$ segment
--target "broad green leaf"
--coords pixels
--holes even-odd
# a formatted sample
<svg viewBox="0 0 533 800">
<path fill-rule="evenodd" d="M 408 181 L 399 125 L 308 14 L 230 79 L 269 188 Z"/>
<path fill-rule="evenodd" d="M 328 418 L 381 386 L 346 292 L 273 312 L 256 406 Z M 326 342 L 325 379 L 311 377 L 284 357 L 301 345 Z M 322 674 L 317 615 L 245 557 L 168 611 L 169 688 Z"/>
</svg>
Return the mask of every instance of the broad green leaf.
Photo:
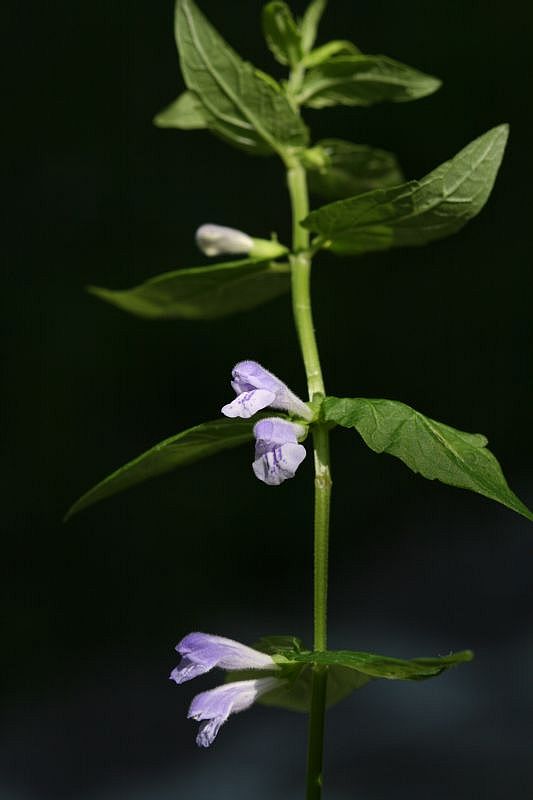
<svg viewBox="0 0 533 800">
<path fill-rule="evenodd" d="M 361 398 L 343 399 L 329 397 L 324 400 L 323 407 L 324 420 L 348 428 L 355 428 L 362 437 L 367 446 L 379 454 L 383 452 L 396 456 L 414 471 L 431 480 L 435 479 L 447 484 L 477 492 L 502 504 L 531 520 L 533 515 L 508 486 L 497 460 L 486 447 L 488 441 L 483 435 L 466 433 L 429 418 L 400 402 L 390 400 Z"/>
<path fill-rule="evenodd" d="M 311 1 L 305 12 L 300 25 L 300 29 L 302 38 L 302 46 L 304 53 L 308 53 L 312 49 L 316 39 L 319 24 L 327 4 L 327 0 L 311 0 Z"/>
<path fill-rule="evenodd" d="M 327 205 L 312 212 L 301 224 L 328 241 L 332 250 L 341 254 L 354 254 L 385 249 L 395 246 L 422 245 L 455 233 L 482 209 L 490 194 L 502 159 L 508 135 L 508 125 L 500 125 L 473 141 L 454 157 L 418 181 L 411 181 L 396 187 L 381 189 Z"/>
<path fill-rule="evenodd" d="M 187 87 L 199 97 L 209 128 L 226 140 L 252 153 L 263 154 L 275 151 L 283 153 L 287 148 L 305 146 L 309 138 L 306 127 L 281 90 L 274 89 L 271 83 L 259 76 L 252 65 L 242 60 L 209 23 L 192 0 L 176 0 L 176 40 L 180 56 L 182 70 Z"/>
<path fill-rule="evenodd" d="M 352 196 L 379 188 L 396 185 L 404 179 L 395 156 L 387 151 L 336 139 L 326 139 L 318 142 L 316 146 L 322 149 L 326 157 L 326 166 L 319 170 L 313 170 L 308 173 L 309 188 L 313 193 L 321 195 L 333 200 Z"/>
<path fill-rule="evenodd" d="M 474 656 L 470 650 L 442 657 L 410 659 L 406 660 L 357 651 L 338 651 L 314 652 L 303 649 L 301 640 L 287 636 L 273 636 L 259 641 L 254 647 L 273 656 L 279 667 L 278 671 L 235 671 L 228 674 L 228 682 L 269 675 L 276 676 L 284 680 L 284 685 L 263 696 L 260 702 L 266 705 L 283 707 L 292 710 L 305 712 L 310 710 L 313 665 L 327 666 L 327 705 L 332 705 L 363 686 L 371 680 L 379 678 L 393 680 L 423 680 L 437 676 L 447 669 L 471 660 Z"/>
<path fill-rule="evenodd" d="M 192 92 L 186 91 L 179 96 L 175 101 L 165 108 L 155 116 L 153 121 L 156 126 L 162 128 L 175 128 L 187 130 L 198 129 L 205 129 L 207 126 L 201 104 Z"/>
<path fill-rule="evenodd" d="M 77 500 L 66 514 L 65 521 L 77 512 L 146 480 L 227 449 L 241 445 L 253 439 L 253 426 L 256 421 L 220 419 L 199 425 L 179 433 L 163 441 L 112 473 Z"/>
<path fill-rule="evenodd" d="M 279 0 L 274 0 L 263 7 L 262 17 L 263 33 L 269 48 L 278 62 L 285 65 L 294 66 L 300 62 L 303 56 L 301 42 L 301 35 L 290 9 L 286 3 Z"/>
<path fill-rule="evenodd" d="M 356 54 L 336 57 L 322 63 L 307 73 L 297 99 L 299 103 L 315 108 L 321 108 L 334 105 L 367 106 L 381 102 L 405 102 L 421 98 L 434 92 L 442 85 L 440 80 L 385 56 Z"/>
<path fill-rule="evenodd" d="M 263 260 L 247 259 L 234 262 L 227 262 L 211 266 L 179 270 L 162 274 L 130 289 L 124 290 L 114 290 L 98 287 L 89 287 L 90 293 L 126 311 L 145 318 L 156 319 L 213 319 L 240 311 L 251 309 L 288 291 L 290 287 L 289 266 Z"/>
<path fill-rule="evenodd" d="M 359 54 L 360 50 L 350 41 L 342 40 L 333 40 L 313 50 L 304 57 L 303 62 L 306 68 L 310 69 L 330 59 L 334 56 L 343 55 L 350 55 Z"/>
<path fill-rule="evenodd" d="M 291 654 L 291 659 L 296 663 L 316 664 L 336 668 L 342 668 L 354 670 L 370 678 L 380 678 L 392 680 L 423 680 L 439 675 L 445 670 L 462 663 L 471 661 L 473 657 L 472 651 L 466 650 L 443 657 L 425 658 L 419 658 L 406 660 L 364 652 L 349 651 L 305 652 Z"/>
<path fill-rule="evenodd" d="M 262 696 L 259 702 L 265 705 L 284 708 L 292 711 L 309 712 L 311 704 L 312 676 L 312 664 L 303 664 L 287 673 L 287 683 L 280 687 Z M 366 684 L 371 680 L 369 676 L 351 669 L 340 666 L 331 666 L 328 671 L 326 702 L 328 707 L 332 706 Z M 253 677 L 258 677 L 257 671 Z"/>
</svg>

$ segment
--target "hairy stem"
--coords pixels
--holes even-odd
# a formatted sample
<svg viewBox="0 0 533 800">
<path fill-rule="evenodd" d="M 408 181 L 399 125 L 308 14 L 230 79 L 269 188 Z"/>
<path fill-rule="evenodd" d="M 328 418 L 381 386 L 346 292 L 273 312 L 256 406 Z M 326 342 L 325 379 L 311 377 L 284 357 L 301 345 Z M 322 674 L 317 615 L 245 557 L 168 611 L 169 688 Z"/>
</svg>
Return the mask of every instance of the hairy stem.
<svg viewBox="0 0 533 800">
<path fill-rule="evenodd" d="M 291 259 L 292 292 L 293 312 L 306 372 L 310 399 L 325 394 L 322 372 L 313 323 L 310 288 L 311 260 L 309 249 L 309 233 L 298 224 L 308 213 L 308 195 L 305 170 L 299 162 L 289 164 L 287 177 L 292 206 L 293 222 L 293 254 Z M 329 518 L 331 487 L 329 452 L 329 436 L 327 428 L 320 423 L 315 423 L 313 430 L 315 477 L 314 557 L 314 649 L 321 652 L 327 648 L 327 601 Z M 307 800 L 320 800 L 322 793 L 323 748 L 327 683 L 327 670 L 315 664 L 313 669 L 312 692 L 309 727 L 307 779 Z"/>
</svg>

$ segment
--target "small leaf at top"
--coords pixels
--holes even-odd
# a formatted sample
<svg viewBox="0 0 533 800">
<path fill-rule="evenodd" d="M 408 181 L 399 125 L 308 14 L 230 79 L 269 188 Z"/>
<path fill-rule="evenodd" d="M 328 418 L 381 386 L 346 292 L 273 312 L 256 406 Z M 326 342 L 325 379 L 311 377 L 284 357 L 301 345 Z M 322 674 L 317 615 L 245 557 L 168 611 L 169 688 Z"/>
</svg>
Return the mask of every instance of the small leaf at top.
<svg viewBox="0 0 533 800">
<path fill-rule="evenodd" d="M 395 156 L 387 151 L 336 139 L 326 139 L 318 142 L 316 146 L 324 151 L 326 158 L 326 164 L 323 168 L 309 171 L 308 179 L 310 191 L 333 200 L 353 196 L 379 188 L 397 185 L 404 179 Z"/>
<path fill-rule="evenodd" d="M 395 246 L 422 245 L 455 233 L 482 209 L 490 194 L 502 159 L 508 135 L 508 125 L 500 125 L 473 141 L 454 157 L 418 181 L 413 181 L 394 187 L 377 190 L 327 205 L 311 213 L 301 224 L 329 242 L 332 250 L 340 254 L 354 254 L 385 249 Z"/>
<path fill-rule="evenodd" d="M 65 516 L 65 521 L 78 512 L 98 502 L 144 481 L 224 450 L 238 446 L 252 440 L 255 421 L 220 419 L 199 425 L 179 433 L 163 441 L 109 475 L 75 502 Z"/>
<path fill-rule="evenodd" d="M 414 471 L 431 480 L 435 479 L 447 484 L 479 493 L 504 505 L 532 521 L 533 515 L 508 486 L 497 460 L 486 447 L 488 441 L 483 435 L 466 433 L 429 418 L 401 402 L 379 399 L 326 397 L 323 403 L 324 421 L 356 429 L 369 448 L 379 453 L 385 452 L 399 458 Z"/>
<path fill-rule="evenodd" d="M 303 122 L 281 90 L 276 90 L 270 82 L 259 76 L 252 65 L 243 61 L 210 24 L 192 0 L 177 0 L 175 22 L 176 39 L 183 74 L 187 87 L 199 97 L 209 128 L 218 135 L 233 144 L 251 153 L 264 154 L 275 152 L 283 153 L 287 148 L 305 146 L 308 140 L 308 132 Z"/>
<path fill-rule="evenodd" d="M 300 32 L 287 4 L 278 0 L 273 0 L 263 7 L 262 18 L 263 31 L 267 44 L 277 61 L 285 65 L 294 66 L 300 62 L 303 56 Z"/>
<path fill-rule="evenodd" d="M 322 108 L 335 105 L 366 106 L 382 102 L 404 102 L 418 99 L 433 93 L 441 86 L 440 80 L 385 56 L 356 54 L 352 55 L 334 57 L 320 64 L 306 74 L 301 90 L 297 97 L 299 103 L 315 108 Z"/>
<path fill-rule="evenodd" d="M 212 266 L 178 270 L 159 275 L 133 288 L 124 290 L 114 290 L 98 287 L 89 287 L 89 291 L 101 299 L 135 315 L 151 319 L 213 319 L 255 307 L 289 291 L 290 285 L 289 267 L 264 260 L 245 259 L 239 261 L 222 263 Z"/>
<path fill-rule="evenodd" d="M 200 129 L 206 129 L 207 125 L 200 101 L 192 92 L 186 91 L 179 96 L 175 101 L 165 108 L 155 116 L 153 121 L 156 126 L 162 128 L 174 128 L 187 130 Z"/>
<path fill-rule="evenodd" d="M 300 25 L 303 52 L 308 53 L 312 49 L 316 39 L 319 24 L 327 4 L 327 0 L 311 0 L 305 12 Z"/>
</svg>

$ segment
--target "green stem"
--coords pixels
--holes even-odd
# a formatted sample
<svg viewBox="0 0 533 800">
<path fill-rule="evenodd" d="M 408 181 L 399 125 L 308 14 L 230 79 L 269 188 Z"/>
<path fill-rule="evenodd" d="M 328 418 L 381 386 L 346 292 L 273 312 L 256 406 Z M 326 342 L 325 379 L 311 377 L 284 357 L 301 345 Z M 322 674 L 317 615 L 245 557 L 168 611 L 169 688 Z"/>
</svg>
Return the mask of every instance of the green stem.
<svg viewBox="0 0 533 800">
<path fill-rule="evenodd" d="M 305 170 L 299 162 L 291 162 L 288 166 L 287 180 L 291 199 L 293 218 L 293 251 L 291 265 L 293 312 L 306 372 L 310 399 L 317 395 L 325 396 L 325 391 L 313 322 L 310 290 L 311 256 L 309 249 L 309 233 L 298 223 L 308 215 L 309 206 Z M 331 484 L 329 449 L 329 435 L 327 427 L 318 422 L 313 425 L 313 437 L 315 472 L 314 563 L 314 651 L 324 651 L 327 647 L 327 599 L 329 519 Z M 315 664 L 313 668 L 312 692 L 309 725 L 307 780 L 307 800 L 320 800 L 322 793 L 322 773 L 325 714 L 327 683 L 327 670 Z"/>
</svg>

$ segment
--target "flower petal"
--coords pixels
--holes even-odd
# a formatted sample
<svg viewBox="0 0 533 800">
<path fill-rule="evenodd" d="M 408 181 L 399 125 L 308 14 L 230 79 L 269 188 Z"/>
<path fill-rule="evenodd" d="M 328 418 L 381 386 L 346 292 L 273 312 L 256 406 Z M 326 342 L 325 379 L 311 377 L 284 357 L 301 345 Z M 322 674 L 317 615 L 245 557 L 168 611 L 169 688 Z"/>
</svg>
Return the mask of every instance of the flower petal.
<svg viewBox="0 0 533 800">
<path fill-rule="evenodd" d="M 294 477 L 296 471 L 306 456 L 306 450 L 302 445 L 289 442 L 266 452 L 254 461 L 252 467 L 257 478 L 268 485 L 276 486 L 282 483 L 286 480 Z"/>
<path fill-rule="evenodd" d="M 245 419 L 249 418 L 259 411 L 271 405 L 275 398 L 275 394 L 270 391 L 263 389 L 255 389 L 253 390 L 244 392 L 237 397 L 234 401 L 222 407 L 221 412 L 226 416 L 231 418 L 240 417 Z"/>
<path fill-rule="evenodd" d="M 278 378 L 256 362 L 251 360 L 247 360 L 237 363 L 232 372 L 233 379 L 231 385 L 237 394 L 245 393 L 257 389 L 268 390 L 276 396 L 269 404 L 272 408 L 283 410 L 306 419 L 312 419 L 312 412 L 304 402 L 298 397 Z"/>
<path fill-rule="evenodd" d="M 198 746 L 207 747 L 212 744 L 221 726 L 232 713 L 237 713 L 250 707 L 258 697 L 284 683 L 277 678 L 261 678 L 225 684 L 214 689 L 203 692 L 194 697 L 187 716 L 202 723 L 196 739 Z"/>
<path fill-rule="evenodd" d="M 179 684 L 205 673 L 216 667 L 228 670 L 241 669 L 267 669 L 274 670 L 279 668 L 270 656 L 233 640 L 213 635 L 196 632 L 185 636 L 176 647 L 182 658 L 180 664 L 172 670 L 170 678 Z"/>
</svg>

